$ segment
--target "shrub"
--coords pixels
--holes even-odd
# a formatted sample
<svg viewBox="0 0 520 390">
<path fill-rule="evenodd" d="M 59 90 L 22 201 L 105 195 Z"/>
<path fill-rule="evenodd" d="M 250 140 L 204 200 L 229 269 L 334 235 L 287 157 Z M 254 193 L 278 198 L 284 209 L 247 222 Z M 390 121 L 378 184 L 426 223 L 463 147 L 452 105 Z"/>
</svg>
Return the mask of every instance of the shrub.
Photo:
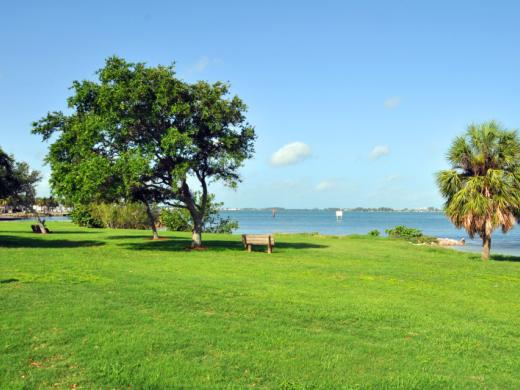
<svg viewBox="0 0 520 390">
<path fill-rule="evenodd" d="M 183 208 L 172 208 L 170 209 L 164 209 L 161 211 L 160 218 L 161 224 L 165 226 L 168 230 L 175 231 L 191 232 L 193 229 L 193 224 L 189 212 Z M 238 228 L 238 222 L 228 217 L 224 218 L 220 216 L 218 210 L 210 212 L 212 213 L 205 217 L 203 224 L 203 231 L 209 233 L 231 233 Z"/>
<path fill-rule="evenodd" d="M 376 229 L 372 230 L 368 233 L 369 236 L 376 237 L 380 236 L 380 231 Z"/>
<path fill-rule="evenodd" d="M 394 229 L 389 229 L 385 230 L 389 237 L 394 238 L 412 239 L 420 237 L 424 234 L 418 229 L 412 228 L 402 225 L 400 225 L 393 228 Z"/>
<path fill-rule="evenodd" d="M 188 232 L 192 232 L 192 225 L 190 220 L 190 216 L 189 212 L 185 209 L 181 208 L 166 208 L 161 210 L 160 217 L 160 223 L 164 226 L 169 230 L 173 231 Z"/>
<path fill-rule="evenodd" d="M 145 205 L 141 203 L 131 202 L 113 203 L 108 204 L 104 203 L 85 205 L 75 205 L 71 215 L 72 221 L 80 226 L 89 227 L 121 228 L 128 229 L 148 229 L 150 225 Z M 157 207 L 153 205 L 152 212 L 156 215 L 158 215 Z"/>
<path fill-rule="evenodd" d="M 234 231 L 238 229 L 239 225 L 237 221 L 232 219 L 228 217 L 224 218 L 219 215 L 215 215 L 209 220 L 205 222 L 204 227 L 204 232 L 215 233 L 230 234 Z"/>
<path fill-rule="evenodd" d="M 103 222 L 92 214 L 92 205 L 74 205 L 70 215 L 72 222 L 76 224 L 81 227 L 96 228 L 100 228 L 104 227 Z"/>
<path fill-rule="evenodd" d="M 239 227 L 238 222 L 228 217 L 224 218 L 220 215 L 219 210 L 223 203 L 214 202 L 214 197 L 212 196 L 208 198 L 208 206 L 203 221 L 203 232 L 212 233 L 225 233 L 230 234 Z M 182 231 L 191 232 L 193 229 L 193 225 L 190 214 L 185 208 L 170 208 L 168 209 L 162 209 L 160 216 L 161 224 L 167 227 L 168 230 L 177 231 Z"/>
<path fill-rule="evenodd" d="M 408 227 L 403 225 L 400 225 L 393 228 L 394 229 L 389 229 L 385 230 L 389 237 L 392 238 L 405 239 L 415 243 L 431 243 L 437 240 L 433 237 L 424 235 L 421 230 L 413 228 Z"/>
<path fill-rule="evenodd" d="M 128 202 L 126 203 L 97 204 L 92 206 L 92 215 L 103 223 L 104 227 L 111 228 L 136 229 L 148 229 L 150 226 L 150 222 L 147 214 L 146 207 L 143 203 L 133 202 Z M 159 214 L 156 206 L 152 206 L 152 212 L 156 216 Z"/>
</svg>

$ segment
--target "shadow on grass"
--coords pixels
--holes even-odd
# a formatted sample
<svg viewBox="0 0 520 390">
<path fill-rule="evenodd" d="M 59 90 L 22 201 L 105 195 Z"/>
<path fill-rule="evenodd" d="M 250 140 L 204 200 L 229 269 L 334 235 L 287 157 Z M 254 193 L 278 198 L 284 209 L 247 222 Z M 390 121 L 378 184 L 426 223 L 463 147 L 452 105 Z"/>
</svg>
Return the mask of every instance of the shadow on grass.
<svg viewBox="0 0 520 390">
<path fill-rule="evenodd" d="M 50 239 L 50 237 L 39 235 L 37 237 L 31 238 L 23 236 L 18 236 L 0 235 L 0 247 L 9 248 L 64 248 L 87 247 L 100 246 L 105 244 L 101 241 L 88 240 L 74 241 L 70 240 Z"/>
<path fill-rule="evenodd" d="M 70 231 L 52 230 L 52 226 L 50 227 L 46 225 L 50 230 L 53 235 L 59 235 L 63 234 L 66 235 L 75 234 L 79 235 L 88 234 L 98 234 L 102 232 L 98 231 L 86 231 L 80 230 L 74 231 Z M 27 231 L 23 230 L 1 230 L 0 228 L 0 233 L 14 234 L 21 235 L 39 236 L 39 234 L 32 232 L 30 228 Z"/>
<path fill-rule="evenodd" d="M 120 240 L 127 239 L 134 239 L 151 240 L 152 236 L 151 232 L 150 234 L 125 235 L 115 235 L 104 237 L 106 239 L 115 240 L 122 239 Z M 167 235 L 168 236 L 159 234 L 160 240 L 186 240 L 186 238 Z"/>
<path fill-rule="evenodd" d="M 520 262 L 520 258 L 519 256 L 507 255 L 491 255 L 490 258 L 491 260 L 496 261 L 515 262 Z"/>
<path fill-rule="evenodd" d="M 18 282 L 19 280 L 20 279 L 11 278 L 9 279 L 0 280 L 0 284 L 5 284 Z"/>
<path fill-rule="evenodd" d="M 184 251 L 191 248 L 191 240 L 177 237 L 168 237 L 168 239 L 160 241 L 152 241 L 152 240 L 143 242 L 123 243 L 119 245 L 127 249 L 136 250 L 147 250 L 151 251 L 155 250 L 164 251 Z M 241 241 L 237 240 L 203 240 L 203 246 L 209 251 L 233 250 L 244 251 L 244 247 Z M 277 242 L 274 248 L 274 253 L 278 249 L 312 249 L 325 248 L 328 246 L 324 245 L 298 242 Z M 265 252 L 266 250 L 266 246 L 253 246 L 254 251 Z"/>
</svg>

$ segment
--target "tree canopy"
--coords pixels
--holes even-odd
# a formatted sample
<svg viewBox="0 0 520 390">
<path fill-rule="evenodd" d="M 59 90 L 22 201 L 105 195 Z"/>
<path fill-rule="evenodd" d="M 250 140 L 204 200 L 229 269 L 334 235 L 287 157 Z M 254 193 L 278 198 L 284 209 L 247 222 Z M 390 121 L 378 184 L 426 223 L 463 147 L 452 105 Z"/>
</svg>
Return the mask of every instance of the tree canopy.
<svg viewBox="0 0 520 390">
<path fill-rule="evenodd" d="M 440 190 L 446 200 L 445 207 L 446 214 L 457 228 L 465 228 L 472 239 L 476 234 L 483 239 L 483 259 L 488 260 L 491 246 L 492 231 L 500 226 L 504 234 L 511 229 L 520 215 L 520 142 L 517 131 L 508 131 L 495 121 L 469 125 L 466 134 L 455 139 L 449 151 L 447 156 L 452 168 L 438 173 L 437 179 Z"/>
<path fill-rule="evenodd" d="M 69 114 L 54 111 L 33 124 L 33 132 L 52 142 L 47 159 L 52 169 L 50 182 L 54 193 L 73 203 L 83 203 L 124 199 L 143 202 L 148 205 L 154 202 L 187 209 L 192 217 L 194 226 L 193 246 L 201 246 L 202 221 L 208 202 L 208 185 L 213 181 L 221 181 L 234 188 L 240 180 L 239 169 L 244 161 L 252 156 L 254 149 L 255 131 L 245 118 L 246 106 L 238 96 L 229 97 L 229 85 L 221 82 L 211 83 L 201 81 L 191 84 L 177 78 L 173 66 L 149 67 L 142 63 L 131 63 L 117 57 L 111 57 L 97 73 L 98 81 L 74 81 L 72 87 L 73 94 L 68 100 Z M 201 195 L 194 196 L 199 190 Z"/>
<path fill-rule="evenodd" d="M 10 205 L 24 207 L 31 209 L 34 204 L 36 195 L 36 190 L 35 185 L 42 178 L 39 172 L 31 169 L 27 163 L 16 161 L 13 156 L 7 155 L 0 147 L 0 199 L 6 200 Z"/>
</svg>

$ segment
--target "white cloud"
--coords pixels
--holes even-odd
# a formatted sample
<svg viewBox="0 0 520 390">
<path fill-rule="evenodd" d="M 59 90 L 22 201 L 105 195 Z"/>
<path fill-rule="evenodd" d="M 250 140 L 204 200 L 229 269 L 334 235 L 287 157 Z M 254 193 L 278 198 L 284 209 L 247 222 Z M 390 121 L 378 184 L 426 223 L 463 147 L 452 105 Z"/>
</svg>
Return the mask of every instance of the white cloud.
<svg viewBox="0 0 520 390">
<path fill-rule="evenodd" d="M 308 158 L 311 154 L 311 150 L 309 146 L 304 143 L 300 142 L 294 142 L 286 145 L 281 148 L 272 155 L 271 160 L 271 164 L 277 166 L 284 166 L 298 163 Z"/>
<path fill-rule="evenodd" d="M 386 177 L 386 181 L 389 182 L 393 182 L 398 181 L 402 179 L 401 175 L 395 174 L 394 175 L 390 175 Z"/>
<path fill-rule="evenodd" d="M 198 72 L 202 72 L 208 66 L 210 62 L 209 58 L 205 56 L 204 56 L 200 58 L 193 67 L 193 70 Z"/>
<path fill-rule="evenodd" d="M 375 160 L 390 153 L 390 150 L 388 146 L 384 145 L 376 145 L 372 150 L 369 155 L 369 157 L 371 160 Z"/>
<path fill-rule="evenodd" d="M 190 72 L 194 72 L 199 73 L 204 71 L 209 66 L 213 64 L 221 64 L 222 60 L 218 58 L 210 58 L 206 56 L 203 56 L 198 59 L 198 61 L 190 68 Z"/>
<path fill-rule="evenodd" d="M 335 189 L 339 186 L 338 185 L 337 181 L 333 180 L 324 180 L 320 182 L 315 188 L 316 191 L 324 191 L 328 190 Z"/>
<path fill-rule="evenodd" d="M 393 96 L 395 97 L 391 97 L 385 100 L 384 105 L 386 108 L 390 109 L 394 109 L 400 106 L 401 102 L 401 98 L 397 96 Z"/>
</svg>

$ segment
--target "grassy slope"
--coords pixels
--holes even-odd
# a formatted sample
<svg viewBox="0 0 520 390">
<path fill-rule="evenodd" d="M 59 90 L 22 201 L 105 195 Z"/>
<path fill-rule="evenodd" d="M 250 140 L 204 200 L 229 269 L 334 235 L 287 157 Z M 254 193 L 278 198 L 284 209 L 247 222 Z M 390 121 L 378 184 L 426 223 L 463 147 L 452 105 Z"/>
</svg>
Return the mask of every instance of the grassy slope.
<svg viewBox="0 0 520 390">
<path fill-rule="evenodd" d="M 302 235 L 279 236 L 274 255 L 243 252 L 237 236 L 205 236 L 209 251 L 190 252 L 183 250 L 189 243 L 187 235 L 167 233 L 169 240 L 154 242 L 145 239 L 147 232 L 79 229 L 68 223 L 48 223 L 55 233 L 46 237 L 29 234 L 29 223 L 0 223 L 0 373 L 1 387 L 63 387 L 128 388 L 200 387 L 355 388 L 440 388 L 485 387 L 520 388 L 520 262 L 494 261 L 483 265 L 478 256 L 411 245 L 386 239 L 313 237 Z"/>
</svg>

